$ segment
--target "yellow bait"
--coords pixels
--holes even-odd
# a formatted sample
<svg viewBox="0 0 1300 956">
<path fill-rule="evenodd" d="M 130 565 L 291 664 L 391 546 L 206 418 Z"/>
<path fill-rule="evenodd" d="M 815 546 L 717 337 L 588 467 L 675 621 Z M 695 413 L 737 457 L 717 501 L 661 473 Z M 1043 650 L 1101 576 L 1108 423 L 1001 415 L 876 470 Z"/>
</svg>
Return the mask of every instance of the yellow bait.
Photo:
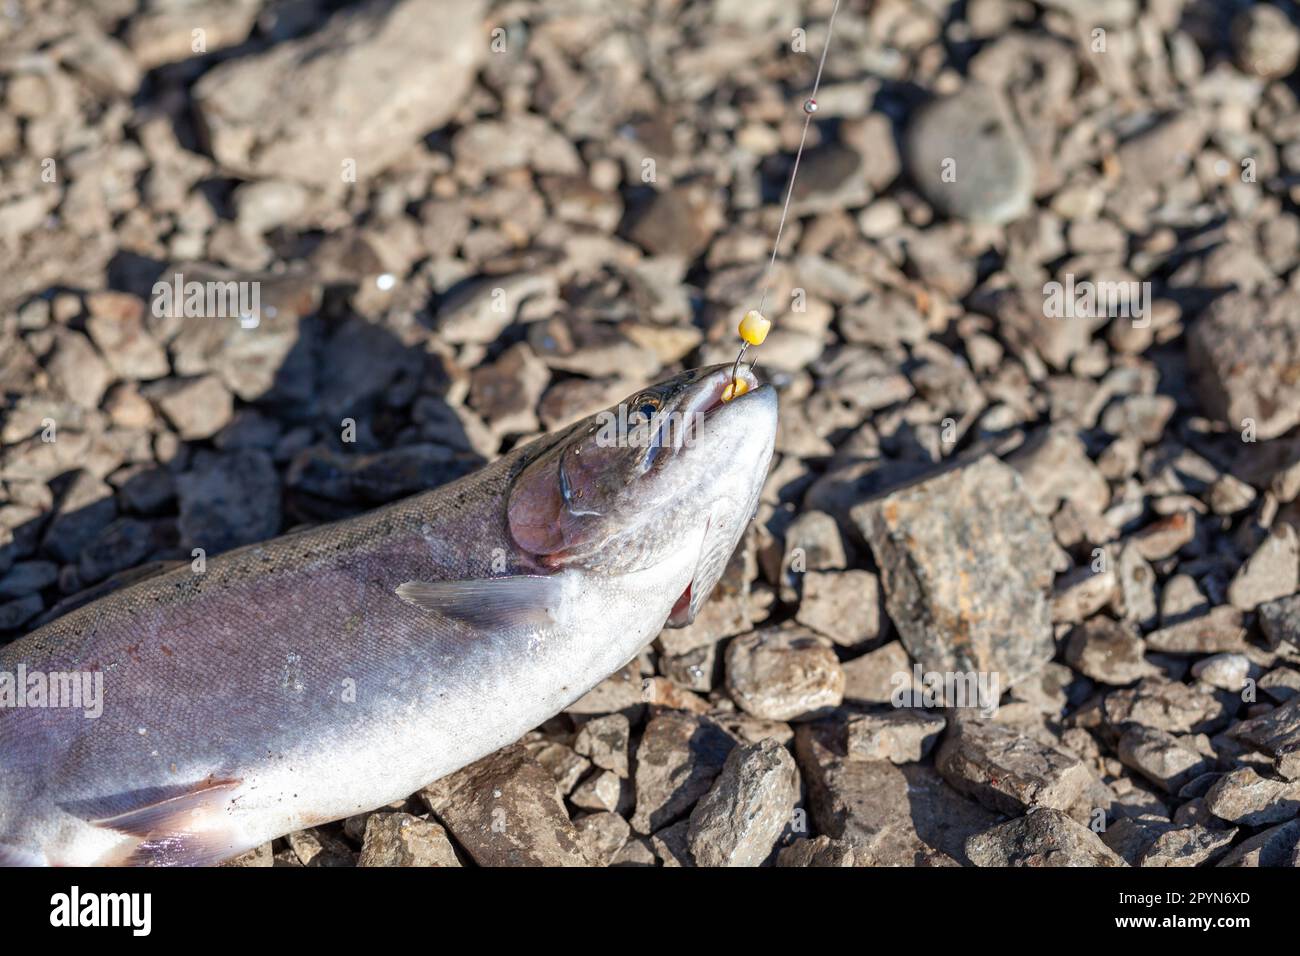
<svg viewBox="0 0 1300 956">
<path fill-rule="evenodd" d="M 771 321 L 756 310 L 750 310 L 744 316 L 739 325 L 738 331 L 743 340 L 751 345 L 757 346 L 763 343 L 771 327 Z"/>
</svg>

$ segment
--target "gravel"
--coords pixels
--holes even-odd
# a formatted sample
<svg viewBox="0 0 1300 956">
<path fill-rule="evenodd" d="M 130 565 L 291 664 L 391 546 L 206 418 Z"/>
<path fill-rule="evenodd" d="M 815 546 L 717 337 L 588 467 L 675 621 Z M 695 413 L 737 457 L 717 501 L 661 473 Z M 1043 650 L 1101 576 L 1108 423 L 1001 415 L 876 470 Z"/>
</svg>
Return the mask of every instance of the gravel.
<svg viewBox="0 0 1300 956">
<path fill-rule="evenodd" d="M 1296 23 L 1276 4 L 1142 6 L 1130 0 L 848 5 L 841 9 L 765 309 L 774 330 L 753 356 L 781 396 L 777 454 L 752 527 L 693 626 L 662 632 L 642 655 L 523 740 L 397 804 L 296 833 L 245 855 L 247 865 L 1288 865 L 1300 854 L 1294 787 L 1300 776 L 1300 217 Z M 194 0 L 120 5 L 69 22 L 58 4 L 22 5 L 21 25 L 0 35 L 0 643 L 143 573 L 375 507 L 457 478 L 541 431 L 557 429 L 677 369 L 733 358 L 734 329 L 766 270 L 828 10 L 811 4 L 597 5 L 576 17 L 545 4 Z M 153 284 L 174 277 L 257 285 L 258 322 L 156 309 Z M 997 714 L 947 708 L 946 681 L 996 678 Z M 788 49 L 794 27 L 809 30 L 808 56 Z M 1106 28 L 1105 70 L 1089 45 Z M 57 177 L 31 176 L 50 157 Z"/>
</svg>

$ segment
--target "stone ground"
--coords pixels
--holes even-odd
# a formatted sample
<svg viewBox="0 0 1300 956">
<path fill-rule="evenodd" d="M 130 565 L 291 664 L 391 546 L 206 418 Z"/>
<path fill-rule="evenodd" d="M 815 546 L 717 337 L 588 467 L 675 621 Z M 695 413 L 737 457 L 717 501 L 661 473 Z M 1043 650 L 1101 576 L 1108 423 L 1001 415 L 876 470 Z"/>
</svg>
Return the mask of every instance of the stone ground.
<svg viewBox="0 0 1300 956">
<path fill-rule="evenodd" d="M 663 635 L 634 662 L 524 740 L 393 806 L 274 842 L 240 861 L 252 865 L 1295 865 L 1300 854 L 1300 112 L 1295 7 L 1202 0 L 843 0 L 777 271 L 760 371 L 781 388 L 782 430 L 758 520 L 697 623 Z M 535 433 L 602 406 L 679 367 L 729 359 L 771 243 L 831 5 L 828 1 L 403 0 L 346 6 L 332 0 L 7 0 L 0 24 L 0 641 L 152 568 L 359 511 L 458 476 Z M 158 317 L 148 301 L 155 279 L 174 274 L 261 282 L 261 321 Z M 1133 301 L 1093 298 L 1130 284 Z"/>
</svg>

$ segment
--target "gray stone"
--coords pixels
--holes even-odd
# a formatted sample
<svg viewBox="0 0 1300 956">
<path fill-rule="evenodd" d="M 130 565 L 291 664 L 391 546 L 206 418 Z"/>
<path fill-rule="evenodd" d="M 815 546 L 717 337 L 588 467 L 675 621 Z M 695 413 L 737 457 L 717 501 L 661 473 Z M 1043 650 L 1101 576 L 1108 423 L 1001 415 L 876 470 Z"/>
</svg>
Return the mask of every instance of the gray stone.
<svg viewBox="0 0 1300 956">
<path fill-rule="evenodd" d="M 1047 746 L 1010 725 L 964 719 L 952 725 L 936 756 L 935 767 L 950 785 L 997 812 L 1015 814 L 1040 806 L 1065 810 L 1074 804 L 1092 780 L 1092 775 L 1079 757 L 1058 748 Z"/>
<path fill-rule="evenodd" d="M 839 646 L 852 647 L 865 643 L 879 636 L 882 628 L 879 581 L 875 574 L 861 569 L 850 569 L 843 571 L 807 571 L 803 576 L 803 588 L 796 619 L 801 624 L 828 637 Z"/>
<path fill-rule="evenodd" d="M 1231 21 L 1230 36 L 1234 60 L 1243 71 L 1265 79 L 1275 79 L 1287 76 L 1295 70 L 1300 53 L 1300 33 L 1282 9 L 1260 3 L 1241 10 Z"/>
<path fill-rule="evenodd" d="M 1252 827 L 1264 826 L 1289 820 L 1300 813 L 1300 782 L 1290 782 L 1263 777 L 1253 767 L 1245 766 L 1230 771 L 1219 778 L 1205 795 L 1205 806 L 1213 815 L 1230 822 Z"/>
<path fill-rule="evenodd" d="M 852 516 L 872 548 L 881 571 L 887 609 L 911 657 L 927 670 L 943 672 L 999 672 L 1005 686 L 1036 672 L 1054 654 L 1049 601 L 1054 569 L 1061 563 L 1048 523 L 1033 511 L 1017 472 L 991 457 L 985 457 L 854 508 Z"/>
<path fill-rule="evenodd" d="M 152 384 L 142 390 L 143 394 L 153 402 L 183 440 L 201 440 L 213 436 L 230 422 L 233 412 L 233 398 L 218 376 L 210 374 L 194 378 L 168 378 Z"/>
<path fill-rule="evenodd" d="M 726 686 L 731 697 L 745 712 L 760 718 L 783 721 L 815 717 L 842 703 L 844 687 L 844 674 L 828 641 L 803 628 L 784 626 L 760 631 L 734 638 L 728 646 L 726 656 Z"/>
<path fill-rule="evenodd" d="M 1216 299 L 1190 329 L 1187 347 L 1198 395 L 1207 410 L 1233 431 L 1241 433 L 1249 429 L 1260 441 L 1278 437 L 1300 422 L 1300 380 L 1293 372 L 1300 359 L 1300 295 L 1286 291 L 1257 298 L 1242 292 L 1231 292 Z"/>
<path fill-rule="evenodd" d="M 809 839 L 799 839 L 779 851 L 776 863 L 777 867 L 854 867 L 855 855 L 853 848 L 848 844 L 823 835 Z"/>
<path fill-rule="evenodd" d="M 654 717 L 646 727 L 637 751 L 635 772 L 636 810 L 630 821 L 634 830 L 642 834 L 654 833 L 683 815 L 712 785 L 737 741 L 712 720 L 698 715 L 669 711 Z"/>
<path fill-rule="evenodd" d="M 1125 865 L 1124 861 L 1100 840 L 1094 832 L 1053 808 L 1038 808 L 1022 817 L 999 824 L 969 838 L 965 850 L 976 867 L 1052 867 L 1093 866 L 1110 867 Z"/>
<path fill-rule="evenodd" d="M 619 853 L 627 843 L 631 833 L 628 823 L 618 813 L 606 812 L 599 812 L 575 818 L 574 825 L 585 848 L 587 858 L 598 865 L 610 866 L 618 857 Z"/>
<path fill-rule="evenodd" d="M 771 855 L 778 839 L 792 820 L 793 811 L 800 792 L 798 771 L 794 760 L 782 745 L 769 739 L 755 744 L 739 746 L 732 750 L 719 776 L 691 813 L 688 834 L 690 852 L 697 866 L 758 866 Z"/>
<path fill-rule="evenodd" d="M 1290 524 L 1278 524 L 1235 575 L 1228 588 L 1227 595 L 1232 605 L 1244 611 L 1254 611 L 1260 604 L 1294 595 L 1300 587 L 1300 536 Z"/>
<path fill-rule="evenodd" d="M 905 134 L 904 151 L 908 173 L 929 201 L 949 216 L 996 224 L 1010 222 L 1025 213 L 1031 205 L 1035 176 L 1034 164 L 1006 103 L 997 92 L 972 82 L 955 94 L 932 102 L 913 113 Z"/>
<path fill-rule="evenodd" d="M 620 778 L 627 778 L 629 771 L 628 755 L 630 728 L 628 718 L 622 714 L 609 714 L 583 723 L 574 740 L 574 750 L 579 754 L 590 759 L 596 766 L 613 772 Z"/>
<path fill-rule="evenodd" d="M 461 865 L 442 826 L 404 812 L 371 814 L 367 819 L 363 845 L 357 864 L 362 867 L 383 866 L 437 867 L 456 867 Z"/>
<path fill-rule="evenodd" d="M 1231 850 L 1217 865 L 1223 867 L 1282 867 L 1295 865 L 1295 857 L 1300 848 L 1300 820 L 1292 820 L 1264 831 L 1249 838 Z"/>
<path fill-rule="evenodd" d="M 551 772 L 529 756 L 524 747 L 514 744 L 441 779 L 421 791 L 421 797 L 456 840 L 480 866 L 589 866 L 581 839 L 565 811 Z"/>
<path fill-rule="evenodd" d="M 1126 685 L 1147 676 L 1158 674 L 1158 669 L 1147 661 L 1144 656 L 1145 646 L 1140 636 L 1127 624 L 1105 617 L 1096 617 L 1073 628 L 1066 646 L 1065 659 L 1074 668 L 1092 679 L 1111 685 Z"/>
<path fill-rule="evenodd" d="M 1262 630 L 1274 647 L 1285 641 L 1300 649 L 1300 593 L 1296 594 L 1261 604 L 1257 609 Z"/>
<path fill-rule="evenodd" d="M 1135 725 L 1124 732 L 1116 747 L 1120 760 L 1127 766 L 1137 771 L 1167 792 L 1176 793 L 1186 782 L 1210 769 L 1210 760 L 1192 745 L 1189 738 L 1175 736 L 1165 731 Z"/>
<path fill-rule="evenodd" d="M 886 712 L 850 716 L 847 722 L 846 750 L 849 759 L 886 760 L 898 764 L 920 761 L 934 748 L 947 723 L 941 714 L 905 709 Z"/>
<path fill-rule="evenodd" d="M 1284 779 L 1291 781 L 1300 779 L 1300 697 L 1293 699 L 1265 714 L 1235 725 L 1228 733 L 1232 737 L 1273 758 L 1275 768 Z"/>
<path fill-rule="evenodd" d="M 243 450 L 226 454 L 199 457 L 190 471 L 179 476 L 177 482 L 180 515 L 179 522 L 182 545 L 186 550 L 201 546 L 210 555 L 235 547 L 267 539 L 279 532 L 281 515 L 279 476 L 269 455 L 261 451 Z"/>
<path fill-rule="evenodd" d="M 372 2 L 339 13 L 318 30 L 210 68 L 194 87 L 194 99 L 213 154 L 223 167 L 248 178 L 288 177 L 301 182 L 340 191 L 346 182 L 367 180 L 405 153 L 424 134 L 441 126 L 458 110 L 489 44 L 481 34 L 483 4 L 445 0 L 398 0 L 394 2 Z"/>
</svg>

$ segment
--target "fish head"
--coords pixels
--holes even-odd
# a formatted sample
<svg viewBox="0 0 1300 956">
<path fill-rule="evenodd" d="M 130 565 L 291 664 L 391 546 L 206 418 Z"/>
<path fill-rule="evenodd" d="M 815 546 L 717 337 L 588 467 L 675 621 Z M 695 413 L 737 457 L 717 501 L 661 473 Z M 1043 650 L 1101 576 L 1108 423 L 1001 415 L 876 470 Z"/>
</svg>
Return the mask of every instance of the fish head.
<svg viewBox="0 0 1300 956">
<path fill-rule="evenodd" d="M 727 402 L 722 396 L 733 377 L 730 363 L 687 371 L 645 389 L 563 431 L 524 464 L 513 481 L 507 505 L 509 528 L 516 544 L 542 566 L 555 569 L 580 568 L 596 574 L 618 574 L 641 570 L 664 561 L 692 562 L 696 572 L 668 623 L 679 626 L 690 622 L 716 584 L 756 510 L 773 451 L 777 421 L 777 397 L 772 385 L 763 385 L 742 365 L 737 374 L 748 390 Z"/>
</svg>

